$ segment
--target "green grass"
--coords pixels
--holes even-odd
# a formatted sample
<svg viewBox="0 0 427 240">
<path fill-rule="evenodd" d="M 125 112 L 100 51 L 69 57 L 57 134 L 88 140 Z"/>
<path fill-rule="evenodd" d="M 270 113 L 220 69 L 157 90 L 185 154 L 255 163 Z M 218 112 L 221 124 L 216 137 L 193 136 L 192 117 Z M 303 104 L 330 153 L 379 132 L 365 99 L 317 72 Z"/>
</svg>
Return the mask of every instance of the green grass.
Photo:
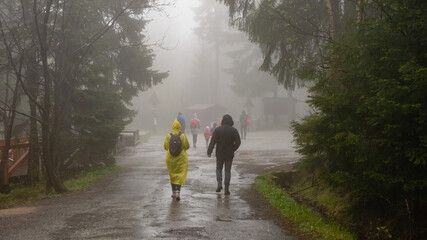
<svg viewBox="0 0 427 240">
<path fill-rule="evenodd" d="M 273 175 L 267 174 L 256 177 L 254 188 L 263 195 L 272 206 L 279 209 L 282 215 L 289 219 L 292 223 L 295 229 L 301 234 L 310 236 L 316 239 L 333 240 L 338 239 L 345 240 L 356 239 L 356 236 L 338 225 L 333 223 L 326 223 L 319 214 L 315 213 L 309 208 L 294 201 L 288 194 L 275 184 L 273 180 Z"/>
<path fill-rule="evenodd" d="M 120 167 L 115 165 L 94 169 L 92 169 L 88 171 L 83 171 L 79 174 L 74 177 L 74 178 L 64 181 L 64 186 L 69 190 L 74 191 L 83 189 L 88 187 L 92 185 L 94 181 L 111 173 L 119 169 L 120 169 Z"/>
<path fill-rule="evenodd" d="M 0 193 L 0 209 L 8 208 L 36 201 L 42 199 L 47 198 L 60 197 L 61 195 L 54 192 L 46 192 L 45 185 L 45 181 L 41 181 L 33 186 L 26 186 L 22 184 L 9 184 L 12 190 L 6 194 Z M 69 191 L 75 191 L 83 189 L 88 187 L 92 185 L 96 180 L 101 178 L 119 169 L 119 166 L 108 166 L 106 167 L 98 168 L 82 172 L 75 176 L 71 179 L 64 181 L 64 184 Z"/>
<path fill-rule="evenodd" d="M 45 182 L 40 182 L 34 186 L 24 186 L 20 184 L 12 184 L 9 186 L 13 189 L 7 194 L 0 193 L 0 209 L 10 208 L 11 207 L 28 203 L 45 198 L 56 197 L 61 196 L 53 192 L 47 194 L 45 191 Z"/>
<path fill-rule="evenodd" d="M 291 188 L 292 191 L 298 191 L 298 195 L 310 200 L 311 201 L 316 202 L 325 208 L 327 212 L 328 217 L 335 219 L 340 219 L 340 222 L 351 223 L 350 216 L 345 214 L 348 208 L 351 207 L 356 199 L 352 198 L 347 194 L 334 191 L 330 188 L 320 183 L 314 187 L 309 187 L 311 183 L 305 182 L 305 184 L 299 184 L 295 183 Z M 300 190 L 305 189 L 302 191 Z"/>
</svg>

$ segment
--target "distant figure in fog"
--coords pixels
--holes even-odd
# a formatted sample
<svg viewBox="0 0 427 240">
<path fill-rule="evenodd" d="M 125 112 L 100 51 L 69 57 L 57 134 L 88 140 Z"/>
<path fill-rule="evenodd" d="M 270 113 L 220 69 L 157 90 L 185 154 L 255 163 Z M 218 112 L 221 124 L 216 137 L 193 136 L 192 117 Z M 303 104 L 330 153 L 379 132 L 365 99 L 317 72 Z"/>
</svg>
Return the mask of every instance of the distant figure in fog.
<svg viewBox="0 0 427 240">
<path fill-rule="evenodd" d="M 204 137 L 206 141 L 206 148 L 208 147 L 210 136 L 211 136 L 211 132 L 209 126 L 208 127 L 207 125 L 204 133 Z"/>
<path fill-rule="evenodd" d="M 208 157 L 211 157 L 212 152 L 216 144 L 216 167 L 217 187 L 216 192 L 221 192 L 222 188 L 222 173 L 223 167 L 225 164 L 225 173 L 224 188 L 225 186 L 224 195 L 230 195 L 229 188 L 231 177 L 231 170 L 232 162 L 234 157 L 234 153 L 239 147 L 241 143 L 240 136 L 237 130 L 233 127 L 234 123 L 230 115 L 227 114 L 223 116 L 222 125 L 216 128 L 212 136 L 207 152 Z"/>
<path fill-rule="evenodd" d="M 196 148 L 197 138 L 198 132 L 200 128 L 200 121 L 197 117 L 197 115 L 195 112 L 194 115 L 193 119 L 192 119 L 190 124 L 191 132 L 193 136 L 193 147 Z"/>
<path fill-rule="evenodd" d="M 185 133 L 186 123 L 185 119 L 182 114 L 183 113 L 179 112 L 177 118 L 177 119 L 181 126 L 181 132 L 184 133 Z"/>
<path fill-rule="evenodd" d="M 153 123 L 153 132 L 155 133 L 157 129 L 157 116 L 154 116 Z"/>
<path fill-rule="evenodd" d="M 217 124 L 218 123 L 214 122 L 210 130 L 210 131 L 212 137 L 213 133 L 215 130 L 217 126 Z"/>
<path fill-rule="evenodd" d="M 248 122 L 248 116 L 245 111 L 242 111 L 242 112 L 239 119 L 240 123 L 240 127 L 241 131 L 240 130 L 241 136 L 241 138 L 244 139 L 246 138 Z"/>
<path fill-rule="evenodd" d="M 167 152 L 166 157 L 166 165 L 170 176 L 170 180 L 172 188 L 172 195 L 171 197 L 178 201 L 180 200 L 180 194 L 181 186 L 185 184 L 187 174 L 188 166 L 188 157 L 186 152 L 189 148 L 189 143 L 185 134 L 181 132 L 181 126 L 177 119 L 174 120 L 171 131 L 166 137 L 164 143 L 164 148 Z"/>
</svg>

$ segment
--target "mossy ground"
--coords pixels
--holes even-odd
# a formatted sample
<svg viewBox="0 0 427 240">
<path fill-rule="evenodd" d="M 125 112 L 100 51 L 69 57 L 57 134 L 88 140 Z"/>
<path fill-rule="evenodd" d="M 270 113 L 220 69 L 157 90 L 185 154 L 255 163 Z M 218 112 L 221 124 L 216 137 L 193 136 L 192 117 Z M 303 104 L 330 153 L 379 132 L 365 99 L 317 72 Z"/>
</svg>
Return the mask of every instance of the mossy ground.
<svg viewBox="0 0 427 240">
<path fill-rule="evenodd" d="M 62 194 L 58 194 L 52 191 L 46 192 L 45 181 L 39 181 L 36 185 L 28 186 L 22 183 L 18 183 L 10 184 L 11 191 L 8 194 L 0 193 L 0 209 L 3 209 L 36 201 L 42 199 L 47 198 L 58 197 Z M 75 191 L 84 189 L 94 184 L 96 180 L 101 178 L 121 168 L 113 164 L 112 166 L 104 166 L 82 171 L 74 175 L 68 179 L 64 181 L 64 184 L 69 191 Z"/>
</svg>

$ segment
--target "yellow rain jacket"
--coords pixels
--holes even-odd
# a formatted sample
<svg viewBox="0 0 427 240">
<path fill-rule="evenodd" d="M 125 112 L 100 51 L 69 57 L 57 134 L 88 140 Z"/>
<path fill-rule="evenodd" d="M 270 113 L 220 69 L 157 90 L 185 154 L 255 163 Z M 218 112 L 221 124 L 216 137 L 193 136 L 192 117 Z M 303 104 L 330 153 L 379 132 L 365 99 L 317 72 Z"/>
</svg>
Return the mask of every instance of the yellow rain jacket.
<svg viewBox="0 0 427 240">
<path fill-rule="evenodd" d="M 186 151 L 189 147 L 189 143 L 185 134 L 182 133 L 180 136 L 182 143 L 182 151 L 179 156 L 174 156 L 170 154 L 169 147 L 169 143 L 172 136 L 168 133 L 164 142 L 164 148 L 167 152 L 166 157 L 166 165 L 170 176 L 170 180 L 172 184 L 183 185 L 185 184 L 187 174 L 188 164 L 188 157 Z M 176 118 L 172 126 L 172 134 L 177 135 L 181 130 L 181 126 L 179 122 L 178 122 Z"/>
</svg>

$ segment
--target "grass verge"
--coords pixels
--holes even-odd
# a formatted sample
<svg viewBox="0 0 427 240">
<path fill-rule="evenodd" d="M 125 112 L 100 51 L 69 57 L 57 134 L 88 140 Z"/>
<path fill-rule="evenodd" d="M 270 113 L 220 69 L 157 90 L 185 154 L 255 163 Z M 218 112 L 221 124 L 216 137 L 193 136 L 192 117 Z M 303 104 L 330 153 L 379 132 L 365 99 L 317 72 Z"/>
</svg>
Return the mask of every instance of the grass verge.
<svg viewBox="0 0 427 240">
<path fill-rule="evenodd" d="M 290 186 L 286 189 L 288 193 L 295 193 L 291 196 L 305 202 L 309 202 L 313 205 L 325 216 L 338 222 L 343 226 L 352 229 L 355 227 L 349 209 L 351 209 L 358 199 L 344 191 L 340 191 L 339 189 L 333 189 L 323 183 L 319 180 L 314 181 L 316 182 L 308 181 L 303 175 L 294 177 L 294 180 Z"/>
<path fill-rule="evenodd" d="M 54 192 L 46 192 L 45 181 L 41 181 L 33 186 L 26 186 L 22 184 L 11 184 L 10 186 L 12 190 L 6 194 L 0 193 L 0 209 L 10 208 L 11 207 L 28 203 L 47 198 L 60 197 L 61 195 Z M 121 168 L 115 165 L 113 166 L 107 166 L 99 168 L 84 171 L 76 175 L 72 178 L 64 181 L 64 185 L 66 186 L 68 190 L 73 191 L 81 190 L 90 186 L 97 180 Z"/>
<path fill-rule="evenodd" d="M 0 193 L 0 209 L 10 208 L 11 207 L 28 203 L 38 200 L 46 198 L 57 197 L 61 195 L 53 192 L 49 193 L 46 193 L 45 188 L 45 183 L 46 182 L 42 181 L 33 186 L 26 186 L 22 184 L 9 184 L 12 190 L 6 194 Z"/>
<path fill-rule="evenodd" d="M 326 223 L 322 218 L 322 216 L 314 212 L 309 208 L 296 202 L 274 182 L 273 177 L 270 173 L 256 177 L 254 188 L 266 198 L 270 205 L 280 210 L 281 214 L 291 221 L 296 231 L 304 235 L 308 235 L 316 239 L 322 239 L 327 240 L 331 239 L 351 240 L 355 240 L 356 236 L 338 225 L 333 223 Z"/>
<path fill-rule="evenodd" d="M 116 165 L 111 165 L 113 166 L 105 166 L 100 168 L 92 169 L 87 171 L 83 171 L 71 179 L 64 181 L 64 185 L 68 190 L 73 191 L 80 190 L 86 188 L 90 186 L 94 183 L 94 181 L 107 175 L 119 169 L 120 169 L 120 167 Z"/>
</svg>

